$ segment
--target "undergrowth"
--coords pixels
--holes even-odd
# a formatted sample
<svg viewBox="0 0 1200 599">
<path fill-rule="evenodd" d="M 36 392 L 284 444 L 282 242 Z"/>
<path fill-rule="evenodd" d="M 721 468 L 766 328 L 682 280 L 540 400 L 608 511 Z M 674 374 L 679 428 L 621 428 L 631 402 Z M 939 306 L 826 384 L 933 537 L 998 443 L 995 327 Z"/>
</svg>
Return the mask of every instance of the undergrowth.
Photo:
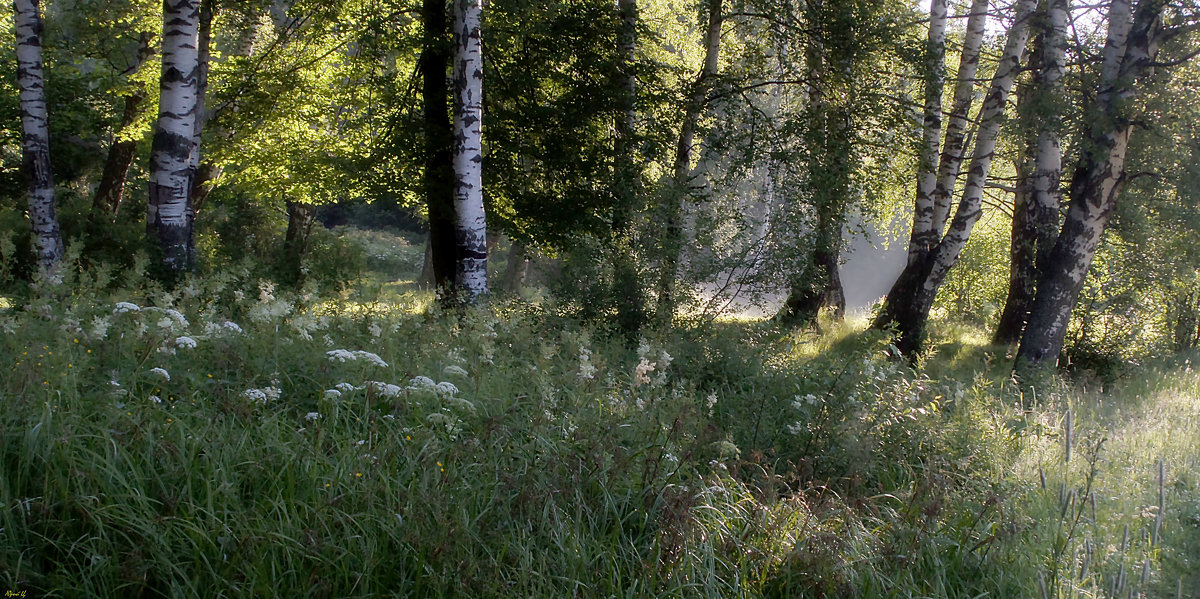
<svg viewBox="0 0 1200 599">
<path fill-rule="evenodd" d="M 1200 546 L 1200 378 L 1183 357 L 1134 369 L 1104 390 L 1056 380 L 1025 390 L 1009 380 L 1004 352 L 948 327 L 938 350 L 916 371 L 897 358 L 885 338 L 849 324 L 820 336 L 753 322 L 719 322 L 648 333 L 635 345 L 542 307 L 501 301 L 463 312 L 442 312 L 423 295 L 342 295 L 332 300 L 304 291 L 287 293 L 233 268 L 168 289 L 99 271 L 41 285 L 0 310 L 0 482 L 0 586 L 54 596 L 109 596 L 982 597 L 1198 597 Z"/>
</svg>

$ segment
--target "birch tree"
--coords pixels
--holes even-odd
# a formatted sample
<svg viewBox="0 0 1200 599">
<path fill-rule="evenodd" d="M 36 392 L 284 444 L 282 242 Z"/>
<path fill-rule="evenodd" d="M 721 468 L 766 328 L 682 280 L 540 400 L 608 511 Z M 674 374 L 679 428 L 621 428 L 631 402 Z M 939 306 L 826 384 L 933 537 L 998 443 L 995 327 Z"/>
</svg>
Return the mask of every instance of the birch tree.
<svg viewBox="0 0 1200 599">
<path fill-rule="evenodd" d="M 1093 259 L 1116 206 L 1122 187 L 1126 181 L 1125 162 L 1130 137 L 1134 128 L 1135 102 L 1142 79 L 1153 71 L 1159 48 L 1164 39 L 1185 30 L 1164 28 L 1162 17 L 1168 0 L 1139 0 L 1135 6 L 1128 0 L 1111 0 L 1108 13 L 1108 29 L 1094 105 L 1086 116 L 1087 127 L 1069 190 L 1070 203 L 1063 226 L 1042 270 L 1030 316 L 1019 346 L 1016 366 L 1018 371 L 1056 362 L 1061 351 L 1072 311 Z"/>
<path fill-rule="evenodd" d="M 899 276 L 886 298 L 884 307 L 872 325 L 878 328 L 896 327 L 898 334 L 896 345 L 905 355 L 911 355 L 919 349 L 923 339 L 925 326 L 937 292 L 949 271 L 955 264 L 970 236 L 971 230 L 982 214 L 982 199 L 1009 93 L 1021 66 L 1020 62 L 1028 37 L 1028 24 L 1036 6 L 1036 0 L 1017 0 L 1014 20 L 1008 31 L 1006 43 L 978 115 L 978 130 L 963 192 L 949 228 L 927 257 L 909 263 Z"/>
<path fill-rule="evenodd" d="M 164 4 L 159 115 L 155 127 L 152 148 L 147 219 L 147 233 L 161 247 L 163 264 L 169 272 L 182 272 L 191 268 L 193 260 L 193 213 L 190 200 L 198 150 L 197 126 L 199 99 L 199 18 L 200 0 L 166 0 Z"/>
<path fill-rule="evenodd" d="M 704 39 L 705 55 L 703 67 L 689 90 L 686 101 L 672 169 L 671 185 L 674 193 L 669 195 L 665 219 L 665 233 L 663 243 L 663 256 L 659 274 L 656 316 L 660 321 L 669 322 L 673 316 L 677 302 L 676 291 L 679 264 L 684 240 L 682 218 L 682 202 L 689 194 L 692 181 L 692 161 L 696 130 L 712 81 L 718 74 L 723 16 L 723 0 L 706 0 L 708 17 L 708 23 Z"/>
<path fill-rule="evenodd" d="M 16 0 L 14 16 L 16 37 L 17 71 L 22 128 L 23 166 L 28 188 L 28 212 L 33 232 L 34 247 L 40 269 L 52 270 L 63 257 L 64 247 L 56 212 L 54 184 L 49 153 L 49 132 L 42 58 L 42 23 L 38 0 Z"/>
<path fill-rule="evenodd" d="M 1014 344 L 1018 342 L 1026 322 L 1034 296 L 1039 269 L 1053 245 L 1057 233 L 1062 161 L 1060 132 L 1063 106 L 1061 98 L 1066 67 L 1065 52 L 1069 0 L 1047 0 L 1035 23 L 1039 30 L 1034 42 L 1030 62 L 1035 75 L 1024 97 L 1020 100 L 1027 123 L 1033 133 L 1023 156 L 1016 188 L 1010 250 L 1010 273 L 1007 299 L 992 342 L 999 344 Z"/>
<path fill-rule="evenodd" d="M 487 257 L 486 224 L 482 188 L 482 97 L 483 71 L 480 23 L 482 14 L 482 0 L 454 0 L 455 61 L 453 70 L 454 90 L 454 205 L 456 216 L 457 271 L 456 284 L 468 303 L 474 303 L 487 292 Z"/>
</svg>

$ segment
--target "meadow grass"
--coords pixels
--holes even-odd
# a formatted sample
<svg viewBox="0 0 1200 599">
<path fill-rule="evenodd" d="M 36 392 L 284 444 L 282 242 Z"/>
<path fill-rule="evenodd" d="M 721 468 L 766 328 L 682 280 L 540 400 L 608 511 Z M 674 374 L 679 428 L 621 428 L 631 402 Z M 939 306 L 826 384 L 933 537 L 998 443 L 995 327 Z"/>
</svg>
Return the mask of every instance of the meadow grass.
<svg viewBox="0 0 1200 599">
<path fill-rule="evenodd" d="M 779 597 L 1200 597 L 1200 378 L 1185 355 L 1129 368 L 1110 385 L 1048 379 L 1032 389 L 1011 382 L 1004 348 L 988 347 L 975 329 L 945 325 L 935 333 L 939 347 L 915 370 L 896 358 L 886 339 L 854 323 L 817 333 L 786 331 L 769 323 L 729 320 L 649 332 L 635 345 L 543 306 L 497 300 L 479 309 L 444 313 L 426 295 L 356 293 L 333 300 L 277 289 L 242 270 L 164 290 L 137 279 L 106 286 L 109 275 L 42 287 L 0 311 L 0 407 L 0 586 L 46 596 Z"/>
</svg>

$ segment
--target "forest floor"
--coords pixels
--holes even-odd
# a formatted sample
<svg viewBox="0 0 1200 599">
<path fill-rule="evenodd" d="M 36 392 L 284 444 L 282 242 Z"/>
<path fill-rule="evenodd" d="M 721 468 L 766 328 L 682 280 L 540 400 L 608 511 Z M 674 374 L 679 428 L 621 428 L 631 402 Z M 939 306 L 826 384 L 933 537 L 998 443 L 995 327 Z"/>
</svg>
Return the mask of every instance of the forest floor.
<svg viewBox="0 0 1200 599">
<path fill-rule="evenodd" d="M 1191 368 L 1198 355 L 1164 356 L 1104 373 L 1019 386 L 1010 379 L 1007 349 L 985 344 L 981 330 L 938 322 L 931 355 L 915 370 L 896 358 L 886 339 L 853 322 L 816 332 L 783 330 L 765 321 L 721 320 L 649 332 L 633 344 L 567 316 L 552 303 L 496 299 L 482 308 L 445 314 L 411 284 L 365 285 L 332 300 L 279 289 L 233 268 L 167 292 L 130 272 L 118 283 L 91 275 L 0 306 L 0 530 L 0 588 L 50 596 L 881 597 L 1200 597 L 1200 375 Z M 411 269 L 418 246 L 395 242 L 395 264 Z"/>
</svg>

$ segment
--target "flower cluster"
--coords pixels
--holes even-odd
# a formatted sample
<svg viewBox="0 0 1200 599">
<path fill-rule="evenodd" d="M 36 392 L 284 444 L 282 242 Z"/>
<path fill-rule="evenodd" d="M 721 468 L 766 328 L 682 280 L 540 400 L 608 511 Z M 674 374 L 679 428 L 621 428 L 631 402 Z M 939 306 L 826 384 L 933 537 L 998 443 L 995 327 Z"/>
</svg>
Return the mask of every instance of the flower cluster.
<svg viewBox="0 0 1200 599">
<path fill-rule="evenodd" d="M 386 368 L 389 365 L 376 354 L 370 352 L 358 350 L 335 349 L 325 352 L 330 361 L 344 363 L 344 362 L 361 360 L 373 365 Z"/>
</svg>

